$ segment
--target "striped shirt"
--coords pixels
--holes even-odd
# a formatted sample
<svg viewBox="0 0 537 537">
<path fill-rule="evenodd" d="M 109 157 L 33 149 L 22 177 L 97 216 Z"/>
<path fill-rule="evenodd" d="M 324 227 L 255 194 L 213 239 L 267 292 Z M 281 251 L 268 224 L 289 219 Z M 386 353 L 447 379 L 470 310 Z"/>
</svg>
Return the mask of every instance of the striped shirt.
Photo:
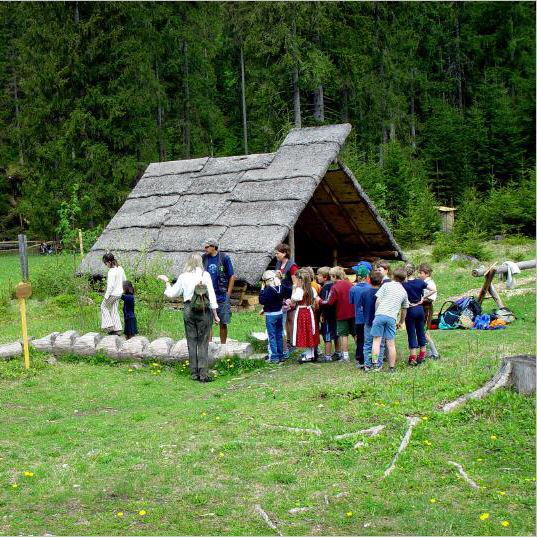
<svg viewBox="0 0 537 537">
<path fill-rule="evenodd" d="M 384 283 L 376 293 L 376 315 L 384 315 L 396 319 L 401 309 L 405 309 L 409 307 L 408 294 L 399 282 L 392 281 Z"/>
</svg>

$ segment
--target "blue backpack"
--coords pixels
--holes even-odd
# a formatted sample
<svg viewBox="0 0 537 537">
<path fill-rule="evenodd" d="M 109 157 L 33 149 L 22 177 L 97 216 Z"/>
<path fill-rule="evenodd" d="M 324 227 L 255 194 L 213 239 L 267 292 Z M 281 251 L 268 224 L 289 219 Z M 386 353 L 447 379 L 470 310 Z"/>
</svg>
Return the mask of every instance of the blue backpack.
<svg viewBox="0 0 537 537">
<path fill-rule="evenodd" d="M 458 328 L 460 325 L 460 319 L 463 314 L 472 320 L 477 316 L 481 314 L 481 306 L 474 297 L 463 297 L 455 301 L 446 301 L 442 306 L 439 316 L 439 329 L 445 330 Z"/>
</svg>

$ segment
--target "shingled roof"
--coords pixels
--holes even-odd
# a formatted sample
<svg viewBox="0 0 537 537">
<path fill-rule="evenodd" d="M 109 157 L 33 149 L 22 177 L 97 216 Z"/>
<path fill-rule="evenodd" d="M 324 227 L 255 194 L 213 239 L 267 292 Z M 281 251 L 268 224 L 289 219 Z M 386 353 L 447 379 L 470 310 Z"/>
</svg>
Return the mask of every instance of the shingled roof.
<svg viewBox="0 0 537 537">
<path fill-rule="evenodd" d="M 285 239 L 294 225 L 297 243 L 319 242 L 331 250 L 338 247 L 342 258 L 372 254 L 387 258 L 402 258 L 403 254 L 388 229 L 351 173 L 337 158 L 352 127 L 348 124 L 291 130 L 276 153 L 214 158 L 210 157 L 187 160 L 152 163 L 79 267 L 81 273 L 103 274 L 105 268 L 100 258 L 107 251 L 114 252 L 123 265 L 139 268 L 154 260 L 161 260 L 169 264 L 172 273 L 178 276 L 189 253 L 202 250 L 202 240 L 211 237 L 220 240 L 220 248 L 231 256 L 238 279 L 254 284 L 272 260 L 275 246 Z M 304 230 L 304 240 L 297 237 Z"/>
</svg>

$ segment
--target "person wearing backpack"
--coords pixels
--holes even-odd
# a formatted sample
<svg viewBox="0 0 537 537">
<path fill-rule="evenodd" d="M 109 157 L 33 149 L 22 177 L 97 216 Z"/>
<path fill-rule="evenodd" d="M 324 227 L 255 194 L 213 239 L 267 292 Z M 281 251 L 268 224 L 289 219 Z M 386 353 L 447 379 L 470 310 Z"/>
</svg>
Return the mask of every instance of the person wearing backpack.
<svg viewBox="0 0 537 537">
<path fill-rule="evenodd" d="M 211 238 L 206 240 L 203 244 L 205 252 L 202 256 L 203 265 L 203 269 L 208 272 L 212 280 L 218 306 L 218 315 L 220 319 L 219 329 L 220 343 L 224 348 L 227 342 L 228 328 L 232 316 L 230 299 L 235 283 L 235 278 L 233 266 L 230 257 L 225 253 L 220 251 L 218 240 Z"/>
<path fill-rule="evenodd" d="M 159 274 L 158 279 L 166 283 L 165 296 L 171 298 L 183 296 L 184 304 L 183 316 L 189 355 L 189 366 L 192 379 L 202 382 L 209 382 L 213 380 L 209 375 L 208 366 L 208 354 L 209 338 L 212 327 L 212 319 L 217 325 L 220 321 L 217 313 L 218 305 L 211 277 L 208 272 L 203 270 L 203 262 L 200 254 L 194 253 L 187 258 L 183 272 L 172 286 L 167 276 Z"/>
</svg>

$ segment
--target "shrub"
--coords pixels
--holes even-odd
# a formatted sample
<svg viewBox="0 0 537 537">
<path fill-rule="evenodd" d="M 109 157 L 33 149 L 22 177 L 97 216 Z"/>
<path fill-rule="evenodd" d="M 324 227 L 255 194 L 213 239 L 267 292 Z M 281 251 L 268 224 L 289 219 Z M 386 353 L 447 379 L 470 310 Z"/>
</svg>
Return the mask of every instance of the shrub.
<svg viewBox="0 0 537 537">
<path fill-rule="evenodd" d="M 483 261 L 489 260 L 492 256 L 491 252 L 487 249 L 483 243 L 483 236 L 473 232 L 466 235 L 462 235 L 455 233 L 436 233 L 435 244 L 432 251 L 432 256 L 435 261 L 439 261 L 447 259 L 452 255 L 456 253 L 471 256 Z"/>
</svg>

